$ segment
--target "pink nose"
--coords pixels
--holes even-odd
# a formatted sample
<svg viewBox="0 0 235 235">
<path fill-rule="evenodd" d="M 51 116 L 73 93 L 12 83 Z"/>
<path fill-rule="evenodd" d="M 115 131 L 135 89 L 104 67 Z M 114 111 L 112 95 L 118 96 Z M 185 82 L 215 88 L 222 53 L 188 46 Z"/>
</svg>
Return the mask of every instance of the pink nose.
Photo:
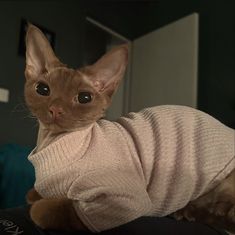
<svg viewBox="0 0 235 235">
<path fill-rule="evenodd" d="M 55 119 L 59 118 L 63 113 L 63 109 L 60 107 L 52 106 L 50 107 L 49 108 L 49 112 L 52 118 Z"/>
</svg>

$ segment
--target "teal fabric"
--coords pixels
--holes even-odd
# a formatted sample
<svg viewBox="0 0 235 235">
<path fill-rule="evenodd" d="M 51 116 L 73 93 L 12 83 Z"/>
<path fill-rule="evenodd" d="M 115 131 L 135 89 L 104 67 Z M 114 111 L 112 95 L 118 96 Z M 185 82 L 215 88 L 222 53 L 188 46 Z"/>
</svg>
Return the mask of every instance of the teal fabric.
<svg viewBox="0 0 235 235">
<path fill-rule="evenodd" d="M 25 196 L 28 190 L 32 188 L 35 180 L 34 169 L 32 165 L 28 160 L 27 157 L 31 150 L 30 148 L 24 147 L 14 144 L 9 144 L 0 146 L 0 208 L 9 208 L 18 206 L 26 204 Z"/>
</svg>

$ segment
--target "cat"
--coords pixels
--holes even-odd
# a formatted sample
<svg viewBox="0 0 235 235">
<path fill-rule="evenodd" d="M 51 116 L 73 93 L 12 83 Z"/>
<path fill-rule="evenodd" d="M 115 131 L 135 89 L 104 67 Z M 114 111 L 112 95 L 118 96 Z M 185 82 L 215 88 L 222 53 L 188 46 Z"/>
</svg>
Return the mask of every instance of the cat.
<svg viewBox="0 0 235 235">
<path fill-rule="evenodd" d="M 151 109 L 146 109 L 139 114 L 131 113 L 128 118 L 122 118 L 117 122 L 112 123 L 105 120 L 100 120 L 109 106 L 123 76 L 128 62 L 128 45 L 122 45 L 111 50 L 94 64 L 77 70 L 69 68 L 56 57 L 47 39 L 37 27 L 29 24 L 26 36 L 25 100 L 28 107 L 33 115 L 38 119 L 39 127 L 37 146 L 29 157 L 36 169 L 36 181 L 35 188 L 28 192 L 27 199 L 31 206 L 30 213 L 32 220 L 43 229 L 88 230 L 97 232 L 118 226 L 144 215 L 152 215 L 155 208 L 155 214 L 164 216 L 167 212 L 162 209 L 169 210 L 175 218 L 200 221 L 235 233 L 235 184 L 234 157 L 234 130 L 226 127 L 208 115 L 191 108 L 176 106 L 162 106 Z M 177 180 L 181 173 L 168 168 L 164 159 L 159 161 L 162 166 L 157 169 L 161 174 L 157 180 L 152 166 L 158 167 L 154 161 L 150 164 L 144 158 L 140 160 L 125 153 L 131 149 L 134 156 L 142 152 L 148 155 L 145 148 L 151 148 L 150 143 L 156 141 L 167 148 L 172 145 L 160 141 L 161 132 L 171 138 L 178 134 L 171 131 L 176 129 L 185 133 L 183 126 L 190 131 L 195 123 L 196 118 L 202 127 L 198 136 L 196 140 L 206 148 L 207 140 L 204 135 L 209 136 L 210 129 L 204 131 L 204 125 L 212 125 L 213 131 L 212 140 L 216 142 L 217 128 L 224 134 L 222 145 L 214 147 L 219 152 L 224 151 L 224 159 L 227 154 L 230 159 L 224 166 L 226 172 L 221 169 L 222 174 L 213 175 L 213 183 L 209 180 L 207 186 L 198 186 L 198 182 L 203 182 L 210 173 L 204 172 L 195 172 L 196 180 L 192 176 L 193 168 L 180 178 L 181 182 L 185 182 L 192 192 L 187 192 L 181 184 L 165 188 L 158 188 L 159 195 L 164 195 L 164 190 L 172 192 L 162 198 L 150 198 L 149 194 L 154 190 L 153 182 L 160 184 L 164 181 L 168 182 L 168 175 Z M 182 155 L 186 155 L 192 148 L 184 149 L 189 138 L 181 135 L 174 144 L 177 151 L 182 151 Z M 150 123 L 154 123 L 159 130 L 157 136 L 152 136 L 152 128 L 146 124 L 145 119 Z M 140 128 L 139 135 L 127 133 L 124 128 L 135 129 Z M 130 161 L 134 162 L 127 170 L 119 161 Z M 153 148 L 161 155 L 161 146 Z M 112 148 L 121 154 L 117 156 L 113 155 Z M 162 202 L 160 207 L 155 206 L 153 202 Z M 204 169 L 199 160 L 199 166 L 196 170 Z M 149 168 L 152 173 L 148 174 L 145 168 Z M 177 149 L 177 144 L 182 145 L 182 149 Z M 60 170 L 62 175 L 54 177 Z M 178 197 L 178 202 L 174 205 L 174 199 Z M 225 160 L 217 160 L 223 165 Z M 84 165 L 77 169 L 76 164 Z M 149 137 L 143 140 L 141 135 Z M 226 138 L 232 142 L 227 144 Z M 88 153 L 93 148 L 93 154 Z M 169 155 L 175 155 L 173 150 Z M 105 159 L 99 159 L 103 154 Z M 180 163 L 180 156 L 176 163 Z M 159 123 L 164 124 L 163 129 Z M 93 159 L 88 162 L 86 158 Z M 196 188 L 190 188 L 192 184 Z M 185 162 L 184 158 L 181 163 Z"/>
</svg>

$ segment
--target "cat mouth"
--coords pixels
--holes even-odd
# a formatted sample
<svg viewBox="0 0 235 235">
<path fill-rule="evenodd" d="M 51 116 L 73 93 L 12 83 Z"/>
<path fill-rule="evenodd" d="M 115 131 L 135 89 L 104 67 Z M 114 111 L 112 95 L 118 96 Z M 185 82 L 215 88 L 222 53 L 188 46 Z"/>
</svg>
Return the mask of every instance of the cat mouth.
<svg viewBox="0 0 235 235">
<path fill-rule="evenodd" d="M 59 117 L 53 116 L 50 116 L 46 117 L 42 120 L 40 121 L 46 125 L 56 125 L 61 126 L 61 124 L 63 121 L 63 119 Z"/>
<path fill-rule="evenodd" d="M 55 133 L 64 132 L 66 128 L 64 126 L 57 122 L 49 122 L 47 123 L 43 123 L 46 129 L 47 129 L 51 132 L 55 134 Z"/>
<path fill-rule="evenodd" d="M 64 128 L 63 124 L 61 123 L 62 122 L 57 119 L 54 120 L 50 121 L 46 123 L 47 125 L 51 127 L 56 126 L 62 128 Z"/>
<path fill-rule="evenodd" d="M 72 126 L 71 121 L 69 125 L 68 122 L 64 122 L 60 119 L 55 119 L 51 120 L 53 119 L 49 120 L 41 121 L 45 127 L 49 130 L 54 132 L 67 131 L 73 129 L 73 124 Z"/>
<path fill-rule="evenodd" d="M 59 120 L 57 119 L 48 119 L 50 120 L 46 119 L 48 120 L 40 120 L 43 124 L 43 125 L 49 129 L 53 129 L 55 127 L 63 128 L 63 126 Z"/>
</svg>

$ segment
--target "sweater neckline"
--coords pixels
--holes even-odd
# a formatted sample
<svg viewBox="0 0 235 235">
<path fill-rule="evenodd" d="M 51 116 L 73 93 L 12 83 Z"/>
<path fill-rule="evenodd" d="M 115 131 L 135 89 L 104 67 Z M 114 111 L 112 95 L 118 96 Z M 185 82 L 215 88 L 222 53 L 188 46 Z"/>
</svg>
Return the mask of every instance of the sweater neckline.
<svg viewBox="0 0 235 235">
<path fill-rule="evenodd" d="M 32 151 L 28 157 L 29 161 L 33 164 L 36 172 L 36 178 L 40 176 L 38 174 L 40 171 L 40 175 L 43 171 L 43 178 L 55 173 L 58 170 L 60 170 L 71 164 L 75 161 L 82 159 L 84 155 L 90 144 L 92 134 L 92 130 L 95 125 L 88 126 L 88 128 L 70 133 L 63 136 L 50 144 L 38 152 L 36 152 L 36 148 Z"/>
</svg>

